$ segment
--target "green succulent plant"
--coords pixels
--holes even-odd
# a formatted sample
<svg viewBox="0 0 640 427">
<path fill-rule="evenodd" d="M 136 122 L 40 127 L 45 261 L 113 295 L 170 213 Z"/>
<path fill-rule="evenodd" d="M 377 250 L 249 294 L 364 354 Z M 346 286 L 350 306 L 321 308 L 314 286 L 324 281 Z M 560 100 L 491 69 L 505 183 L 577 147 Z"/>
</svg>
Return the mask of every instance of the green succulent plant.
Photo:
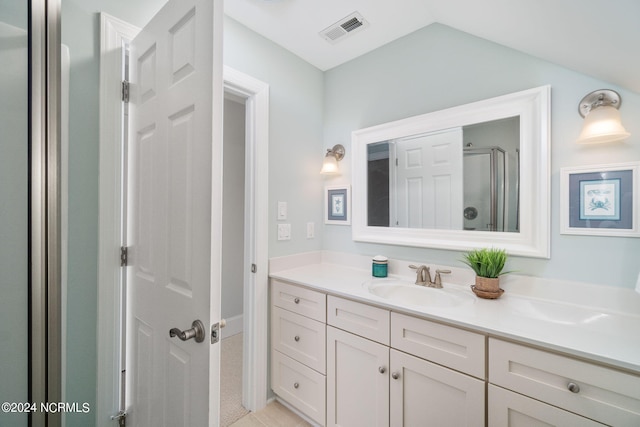
<svg viewBox="0 0 640 427">
<path fill-rule="evenodd" d="M 496 278 L 509 272 L 502 272 L 508 257 L 505 250 L 493 248 L 483 248 L 470 251 L 465 254 L 462 262 L 470 267 L 475 272 L 477 276 L 489 278 Z"/>
</svg>

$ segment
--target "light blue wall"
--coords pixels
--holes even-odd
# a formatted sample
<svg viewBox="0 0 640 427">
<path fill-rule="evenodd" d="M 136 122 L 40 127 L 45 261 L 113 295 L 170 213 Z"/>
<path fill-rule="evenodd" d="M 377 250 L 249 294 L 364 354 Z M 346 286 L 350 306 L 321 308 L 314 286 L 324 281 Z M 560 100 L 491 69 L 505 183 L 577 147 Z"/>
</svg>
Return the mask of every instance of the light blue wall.
<svg viewBox="0 0 640 427">
<path fill-rule="evenodd" d="M 3 1 L 0 10 L 0 105 L 0 302 L 0 402 L 28 402 L 28 256 L 28 64 L 27 5 L 23 0 Z M 26 426 L 28 421 L 27 414 L 0 412 L 0 426 Z"/>
<path fill-rule="evenodd" d="M 269 216 L 269 256 L 272 257 L 322 249 L 322 192 L 323 182 L 319 173 L 323 155 L 322 135 L 323 131 L 323 73 L 303 60 L 226 16 L 224 23 L 224 64 L 264 82 L 270 85 L 269 184 L 269 212 L 258 213 Z M 291 241 L 277 241 L 277 222 L 291 224 Z M 276 221 L 277 201 L 288 202 L 288 220 Z M 315 222 L 316 235 L 314 239 L 306 239 L 306 222 Z"/>
<path fill-rule="evenodd" d="M 549 84 L 552 88 L 551 123 L 551 260 L 529 259 L 514 257 L 508 266 L 521 274 L 589 282 L 633 288 L 640 269 L 640 239 L 560 235 L 559 230 L 559 175 L 560 167 L 622 162 L 640 159 L 640 95 L 621 88 L 436 23 L 325 73 L 324 132 L 325 146 L 342 142 L 350 153 L 351 131 L 365 127 L 526 89 Z M 585 94 L 600 88 L 609 88 L 619 91 L 623 99 L 621 111 L 623 123 L 632 136 L 626 144 L 612 144 L 604 146 L 579 146 L 574 142 L 580 131 L 583 119 L 577 114 L 577 105 Z M 380 253 L 393 257 L 462 267 L 459 252 L 357 243 L 351 240 L 351 228 L 327 225 L 324 231 L 323 249 L 371 255 Z M 336 183 L 351 183 L 350 160 L 341 163 L 342 175 L 332 181 Z"/>
</svg>

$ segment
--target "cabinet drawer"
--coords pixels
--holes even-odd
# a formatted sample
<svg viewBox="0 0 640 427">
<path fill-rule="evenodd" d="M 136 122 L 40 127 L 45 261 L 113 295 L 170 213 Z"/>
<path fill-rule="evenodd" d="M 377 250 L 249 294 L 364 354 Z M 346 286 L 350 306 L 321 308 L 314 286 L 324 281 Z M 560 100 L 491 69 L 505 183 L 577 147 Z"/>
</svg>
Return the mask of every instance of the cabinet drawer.
<svg viewBox="0 0 640 427">
<path fill-rule="evenodd" d="M 326 362 L 326 353 L 325 349 L 326 341 L 326 328 L 325 324 L 299 315 L 277 307 L 273 307 L 271 316 L 272 344 L 273 348 L 321 373 L 325 374 Z"/>
<path fill-rule="evenodd" d="M 489 378 L 490 382 L 576 413 L 603 423 L 619 426 L 637 426 L 640 419 L 640 377 L 615 370 L 536 349 L 495 339 L 489 339 Z"/>
<path fill-rule="evenodd" d="M 326 377 L 277 351 L 273 351 L 272 358 L 272 388 L 275 393 L 309 417 L 321 425 L 325 425 L 325 411 Z"/>
<path fill-rule="evenodd" d="M 485 380 L 485 337 L 479 334 L 396 313 L 391 313 L 391 346 L 395 348 L 428 360 Z"/>
<path fill-rule="evenodd" d="M 600 427 L 604 425 L 591 420 L 533 399 L 490 384 L 488 388 L 488 425 L 492 427 L 517 427 L 550 426 L 595 427 Z"/>
<path fill-rule="evenodd" d="M 389 346 L 389 327 L 390 311 L 379 308 L 336 297 L 330 296 L 328 298 L 327 323 L 338 328 Z"/>
<path fill-rule="evenodd" d="M 325 294 L 272 279 L 271 286 L 271 304 L 299 314 L 321 322 L 326 322 L 326 296 Z"/>
</svg>

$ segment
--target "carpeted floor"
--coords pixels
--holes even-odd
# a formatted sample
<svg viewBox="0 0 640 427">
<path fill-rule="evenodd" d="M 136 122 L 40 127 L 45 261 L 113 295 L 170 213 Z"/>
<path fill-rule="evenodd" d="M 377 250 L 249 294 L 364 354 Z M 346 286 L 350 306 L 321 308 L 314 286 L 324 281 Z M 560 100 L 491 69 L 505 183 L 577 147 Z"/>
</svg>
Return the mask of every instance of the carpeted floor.
<svg viewBox="0 0 640 427">
<path fill-rule="evenodd" d="M 225 427 L 229 426 L 250 412 L 242 406 L 242 354 L 243 334 L 241 333 L 227 338 L 223 339 L 221 345 L 221 378 L 220 423 L 221 427 Z"/>
</svg>

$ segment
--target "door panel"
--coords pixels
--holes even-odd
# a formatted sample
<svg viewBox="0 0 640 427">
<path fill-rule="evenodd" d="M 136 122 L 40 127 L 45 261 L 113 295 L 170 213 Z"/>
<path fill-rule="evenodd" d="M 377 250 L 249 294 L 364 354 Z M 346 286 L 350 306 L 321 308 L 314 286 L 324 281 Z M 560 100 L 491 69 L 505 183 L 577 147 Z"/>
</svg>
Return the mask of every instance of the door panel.
<svg viewBox="0 0 640 427">
<path fill-rule="evenodd" d="M 380 427 L 389 426 L 389 347 L 380 344 L 335 328 L 328 325 L 327 330 L 327 426 L 338 427 L 372 427 L 376 426 Z"/>
<path fill-rule="evenodd" d="M 480 380 L 413 356 L 392 349 L 390 354 L 392 378 L 390 382 L 390 407 L 391 425 L 398 426 L 403 425 L 407 426 L 422 425 L 428 420 L 429 425 L 459 427 L 465 426 L 472 427 L 479 427 L 484 426 L 485 414 L 485 386 L 484 381 Z"/>
<path fill-rule="evenodd" d="M 220 204 L 221 166 L 217 164 L 221 158 L 222 71 L 220 45 L 222 2 L 215 0 L 170 0 L 139 34 L 131 44 L 130 101 L 131 133 L 129 151 L 129 228 L 130 265 L 128 279 L 127 407 L 129 414 L 127 425 L 142 426 L 201 426 L 218 425 L 219 364 L 219 346 L 210 344 L 210 327 L 220 319 L 219 236 L 212 236 L 212 230 L 220 230 Z M 205 340 L 199 343 L 194 339 L 182 340 L 169 334 L 170 328 L 189 329 L 197 318 L 205 325 Z"/>
<path fill-rule="evenodd" d="M 462 128 L 454 128 L 445 131 L 395 140 L 396 165 L 391 161 L 391 166 L 396 173 L 395 181 L 397 185 L 391 188 L 392 212 L 396 212 L 396 218 L 392 218 L 392 226 L 416 228 L 462 229 L 462 206 L 463 202 L 462 175 Z"/>
</svg>

